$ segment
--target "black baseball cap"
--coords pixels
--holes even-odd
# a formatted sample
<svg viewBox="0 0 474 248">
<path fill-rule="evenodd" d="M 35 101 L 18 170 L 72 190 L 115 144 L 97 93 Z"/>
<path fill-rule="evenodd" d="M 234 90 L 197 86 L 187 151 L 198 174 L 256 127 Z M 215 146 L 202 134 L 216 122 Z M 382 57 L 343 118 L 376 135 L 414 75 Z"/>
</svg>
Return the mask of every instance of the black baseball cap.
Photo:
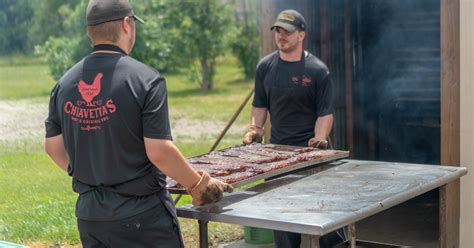
<svg viewBox="0 0 474 248">
<path fill-rule="evenodd" d="M 286 30 L 291 33 L 299 29 L 300 31 L 304 31 L 306 27 L 306 23 L 304 18 L 300 13 L 295 10 L 289 9 L 291 10 L 285 10 L 279 13 L 277 17 L 277 19 L 273 26 L 271 27 L 271 31 L 272 30 L 277 27 L 280 27 Z"/>
<path fill-rule="evenodd" d="M 144 22 L 142 19 L 135 15 L 131 6 L 128 0 L 90 0 L 88 5 L 86 14 L 87 20 L 87 25 L 90 26 L 97 25 L 103 23 L 112 21 L 119 20 L 127 16 L 132 16 L 138 21 L 143 24 Z"/>
</svg>

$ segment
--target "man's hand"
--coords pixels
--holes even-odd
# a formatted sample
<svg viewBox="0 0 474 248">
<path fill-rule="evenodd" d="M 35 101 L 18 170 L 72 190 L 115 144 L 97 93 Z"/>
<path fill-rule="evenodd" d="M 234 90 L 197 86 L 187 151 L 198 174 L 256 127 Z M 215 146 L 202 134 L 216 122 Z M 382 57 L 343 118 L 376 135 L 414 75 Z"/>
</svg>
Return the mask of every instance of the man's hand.
<svg viewBox="0 0 474 248">
<path fill-rule="evenodd" d="M 327 149 L 328 145 L 328 141 L 315 138 L 311 138 L 308 142 L 308 146 L 320 149 Z"/>
<path fill-rule="evenodd" d="M 262 142 L 263 132 L 263 128 L 255 125 L 251 125 L 249 129 L 245 135 L 244 134 L 243 144 L 247 145 L 252 143 L 255 142 Z"/>
<path fill-rule="evenodd" d="M 233 191 L 233 187 L 229 184 L 220 181 L 211 177 L 207 172 L 203 171 L 196 171 L 201 175 L 201 179 L 199 181 L 192 189 L 188 190 L 193 199 L 192 204 L 196 206 L 199 206 L 219 201 L 222 197 L 224 192 L 229 192 L 229 193 Z"/>
</svg>

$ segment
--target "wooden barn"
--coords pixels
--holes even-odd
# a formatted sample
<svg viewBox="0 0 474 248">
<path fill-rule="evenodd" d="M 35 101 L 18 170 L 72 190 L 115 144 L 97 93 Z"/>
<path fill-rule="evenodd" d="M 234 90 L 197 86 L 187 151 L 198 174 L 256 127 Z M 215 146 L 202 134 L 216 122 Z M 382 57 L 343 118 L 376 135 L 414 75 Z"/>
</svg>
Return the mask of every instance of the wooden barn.
<svg viewBox="0 0 474 248">
<path fill-rule="evenodd" d="M 474 242 L 472 227 L 474 223 L 474 179 L 472 175 L 474 170 L 474 89 L 473 85 L 474 33 L 472 26 L 474 19 L 469 13 L 474 13 L 474 1 L 467 0 L 261 0 L 261 48 L 262 56 L 276 49 L 273 33 L 270 28 L 279 12 L 285 9 L 294 9 L 303 14 L 307 23 L 307 34 L 304 48 L 317 56 L 329 66 L 334 87 L 336 113 L 335 124 L 332 135 L 332 143 L 336 149 L 350 150 L 352 159 L 373 160 L 441 165 L 463 166 L 470 169 L 469 175 L 430 194 L 439 201 L 439 247 L 471 247 Z"/>
</svg>

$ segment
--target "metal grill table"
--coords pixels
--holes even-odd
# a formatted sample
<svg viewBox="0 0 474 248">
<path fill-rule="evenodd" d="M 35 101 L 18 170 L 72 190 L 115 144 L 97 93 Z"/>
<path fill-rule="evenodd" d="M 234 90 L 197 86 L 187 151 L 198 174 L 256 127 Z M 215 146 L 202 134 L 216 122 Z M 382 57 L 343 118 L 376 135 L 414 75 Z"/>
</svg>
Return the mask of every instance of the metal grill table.
<svg viewBox="0 0 474 248">
<path fill-rule="evenodd" d="M 208 221 L 220 222 L 301 233 L 308 237 L 307 247 L 319 247 L 319 237 L 330 232 L 349 225 L 434 189 L 440 187 L 459 178 L 467 173 L 467 169 L 463 167 L 458 167 L 412 164 L 351 160 L 341 160 L 327 165 L 325 170 L 309 175 L 301 175 L 295 174 L 261 184 L 254 187 L 227 195 L 219 202 L 201 207 L 195 207 L 188 205 L 176 208 L 180 217 L 197 219 L 200 224 L 200 247 L 208 247 L 207 240 L 207 225 Z"/>
</svg>

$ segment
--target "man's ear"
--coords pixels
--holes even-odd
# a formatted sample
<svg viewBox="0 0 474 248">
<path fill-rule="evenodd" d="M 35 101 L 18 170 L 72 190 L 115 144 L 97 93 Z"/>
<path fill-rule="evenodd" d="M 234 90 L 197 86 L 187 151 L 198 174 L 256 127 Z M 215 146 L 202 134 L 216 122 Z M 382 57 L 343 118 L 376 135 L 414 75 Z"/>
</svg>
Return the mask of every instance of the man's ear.
<svg viewBox="0 0 474 248">
<path fill-rule="evenodd" d="M 128 16 L 124 17 L 124 18 L 122 22 L 122 27 L 123 29 L 126 33 L 131 32 L 132 27 L 131 26 L 132 24 L 131 23 L 133 20 Z"/>
<path fill-rule="evenodd" d="M 299 31 L 299 40 L 302 41 L 305 39 L 305 33 L 306 35 L 305 31 L 301 31 L 300 33 Z"/>
</svg>

